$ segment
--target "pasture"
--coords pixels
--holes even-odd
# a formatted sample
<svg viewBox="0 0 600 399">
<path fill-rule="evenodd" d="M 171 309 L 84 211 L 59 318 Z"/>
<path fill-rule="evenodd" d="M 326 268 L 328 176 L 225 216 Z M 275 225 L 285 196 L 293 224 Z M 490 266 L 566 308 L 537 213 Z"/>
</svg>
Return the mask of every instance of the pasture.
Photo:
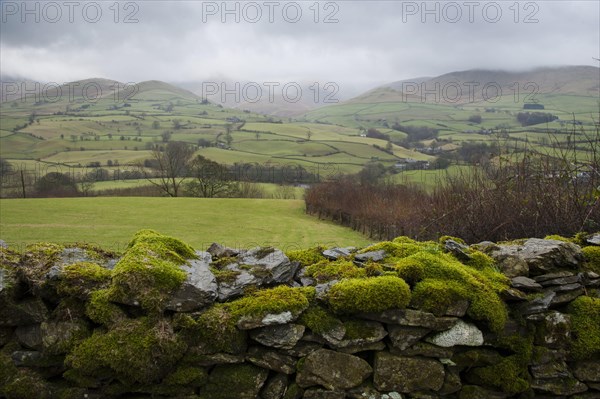
<svg viewBox="0 0 600 399">
<path fill-rule="evenodd" d="M 303 200 L 238 199 L 156 198 L 98 197 L 94 198 L 22 199 L 0 200 L 0 237 L 12 246 L 20 247 L 34 242 L 49 241 L 61 243 L 74 242 L 85 242 L 116 250 L 123 250 L 131 236 L 138 230 L 147 228 L 180 238 L 197 249 L 206 249 L 213 241 L 233 247 L 244 248 L 269 245 L 284 249 L 299 249 L 322 244 L 328 246 L 361 246 L 370 242 L 366 237 L 354 231 L 305 214 Z"/>
</svg>

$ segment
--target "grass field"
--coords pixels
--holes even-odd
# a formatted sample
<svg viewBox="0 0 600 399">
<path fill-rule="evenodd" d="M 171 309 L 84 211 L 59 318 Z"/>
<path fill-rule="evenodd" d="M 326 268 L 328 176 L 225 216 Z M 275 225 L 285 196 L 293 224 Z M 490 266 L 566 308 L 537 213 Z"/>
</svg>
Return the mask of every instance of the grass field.
<svg viewBox="0 0 600 399">
<path fill-rule="evenodd" d="M 86 242 L 121 251 L 134 233 L 139 229 L 148 228 L 183 239 L 196 249 L 206 249 L 213 241 L 230 246 L 244 248 L 260 245 L 270 245 L 283 249 L 305 248 L 319 244 L 330 246 L 359 246 L 369 243 L 367 238 L 356 232 L 329 222 L 321 221 L 304 213 L 304 203 L 300 200 L 209 199 L 175 198 L 102 198 L 28 199 L 0 200 L 0 238 L 17 247 L 40 241 L 65 242 Z"/>
</svg>

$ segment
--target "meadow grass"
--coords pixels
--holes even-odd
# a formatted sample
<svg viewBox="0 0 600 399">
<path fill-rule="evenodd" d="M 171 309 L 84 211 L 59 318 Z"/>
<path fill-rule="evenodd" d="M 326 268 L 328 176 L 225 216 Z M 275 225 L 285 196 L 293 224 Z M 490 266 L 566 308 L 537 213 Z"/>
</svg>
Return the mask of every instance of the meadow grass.
<svg viewBox="0 0 600 399">
<path fill-rule="evenodd" d="M 12 246 L 20 247 L 26 244 L 42 241 L 59 242 L 86 242 L 121 251 L 135 232 L 144 228 L 154 229 L 162 233 L 178 237 L 198 249 L 205 249 L 213 242 L 235 247 L 245 248 L 260 245 L 271 245 L 283 249 L 300 249 L 322 244 L 329 246 L 361 246 L 369 242 L 366 237 L 356 232 L 305 214 L 303 200 L 162 198 L 130 198 L 99 197 L 93 198 L 35 199 L 0 199 L 0 237 Z"/>
</svg>

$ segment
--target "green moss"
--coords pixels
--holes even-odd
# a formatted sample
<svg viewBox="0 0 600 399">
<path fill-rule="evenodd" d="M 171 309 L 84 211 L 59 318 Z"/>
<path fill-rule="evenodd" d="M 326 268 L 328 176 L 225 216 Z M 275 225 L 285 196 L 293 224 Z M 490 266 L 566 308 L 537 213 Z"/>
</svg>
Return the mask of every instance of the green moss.
<svg viewBox="0 0 600 399">
<path fill-rule="evenodd" d="M 299 314 L 308 307 L 310 295 L 314 295 L 314 288 L 310 287 L 306 288 L 292 288 L 284 285 L 273 288 L 255 291 L 246 296 L 226 304 L 227 308 L 236 319 L 246 316 L 257 317 L 263 317 L 269 314 L 276 314 L 288 311 Z"/>
<path fill-rule="evenodd" d="M 470 297 L 465 286 L 455 281 L 444 281 L 436 279 L 425 279 L 416 284 L 412 291 L 411 305 L 422 310 L 433 313 L 438 316 L 443 316 L 446 312 L 449 306 L 456 302 Z"/>
<path fill-rule="evenodd" d="M 338 319 L 325 309 L 323 307 L 312 304 L 307 310 L 303 312 L 298 321 L 301 324 L 305 326 L 316 334 L 325 334 L 336 328 L 344 327 L 342 321 Z"/>
<path fill-rule="evenodd" d="M 566 242 L 573 242 L 572 239 L 568 238 L 558 235 L 548 235 L 544 237 L 544 239 L 549 240 L 556 240 Z"/>
<path fill-rule="evenodd" d="M 81 319 L 75 319 L 68 322 L 57 323 L 50 321 L 45 322 L 41 324 L 43 338 L 42 339 L 45 353 L 51 355 L 61 355 L 69 352 L 82 341 L 91 335 L 90 327 L 86 321 Z"/>
<path fill-rule="evenodd" d="M 451 236 L 445 235 L 441 237 L 440 237 L 438 241 L 441 245 L 445 245 L 446 241 L 451 240 L 463 245 L 466 245 L 466 243 L 463 239 Z"/>
<path fill-rule="evenodd" d="M 112 296 L 115 300 L 126 303 L 136 299 L 146 311 L 160 311 L 171 295 L 186 279 L 186 274 L 172 261 L 163 257 L 164 253 L 156 250 L 156 246 L 146 242 L 138 242 L 130 248 L 116 265 L 113 274 Z"/>
<path fill-rule="evenodd" d="M 366 277 L 366 270 L 357 266 L 351 261 L 343 259 L 340 259 L 332 262 L 325 260 L 321 261 L 306 268 L 305 273 L 306 276 L 315 278 L 318 283 L 322 283 L 334 280 L 338 280 L 344 278 L 355 278 Z"/>
<path fill-rule="evenodd" d="M 19 253 L 8 248 L 0 247 L 0 267 L 7 270 L 11 270 L 19 266 L 21 260 L 21 256 Z"/>
<path fill-rule="evenodd" d="M 274 252 L 275 252 L 275 248 L 271 247 L 261 247 L 259 250 L 254 253 L 254 256 L 258 259 L 263 259 L 268 256 Z"/>
<path fill-rule="evenodd" d="M 36 243 L 26 246 L 26 247 L 22 257 L 22 267 L 20 271 L 26 279 L 30 282 L 34 289 L 39 288 L 46 280 L 46 275 L 51 267 L 60 259 L 60 253 L 64 250 L 64 246 L 51 243 Z"/>
<path fill-rule="evenodd" d="M 91 293 L 89 300 L 86 305 L 86 313 L 89 318 L 96 323 L 108 326 L 116 325 L 118 323 L 127 318 L 125 312 L 117 305 L 111 301 L 112 293 L 110 289 L 101 289 Z"/>
<path fill-rule="evenodd" d="M 221 270 L 215 267 L 210 268 L 218 283 L 223 283 L 230 284 L 236 281 L 237 277 L 241 274 L 241 272 L 233 270 Z"/>
<path fill-rule="evenodd" d="M 163 379 L 162 383 L 168 385 L 177 385 L 184 386 L 199 387 L 203 385 L 207 382 L 208 378 L 208 374 L 204 368 L 188 366 L 180 366 L 173 372 Z"/>
<path fill-rule="evenodd" d="M 533 331 L 526 335 L 520 335 L 518 334 L 510 336 L 501 335 L 498 339 L 496 346 L 513 352 L 513 354 L 505 357 L 496 364 L 472 370 L 473 375 L 480 383 L 494 387 L 504 392 L 511 394 L 515 394 L 527 391 L 530 387 L 530 377 L 528 369 L 533 353 L 533 346 L 534 336 Z"/>
<path fill-rule="evenodd" d="M 600 354 L 600 298 L 594 298 L 586 296 L 581 296 L 569 304 L 568 308 L 568 312 L 571 316 L 571 325 L 572 339 L 571 352 L 575 359 L 586 359 L 596 357 Z"/>
<path fill-rule="evenodd" d="M 346 331 L 344 338 L 348 340 L 363 339 L 375 336 L 379 333 L 379 331 L 376 324 L 369 323 L 362 320 L 348 320 L 343 323 Z"/>
<path fill-rule="evenodd" d="M 118 379 L 124 383 L 140 383 L 145 384 L 160 380 L 184 354 L 186 346 L 174 333 L 168 321 L 162 319 L 154 322 L 147 318 L 141 318 L 133 320 L 125 320 L 106 332 L 96 330 L 92 336 L 84 341 L 67 356 L 66 363 L 84 376 L 94 376 L 106 368 L 112 370 Z"/>
<path fill-rule="evenodd" d="M 482 384 L 491 386 L 499 389 L 503 392 L 511 394 L 515 394 L 523 392 L 529 389 L 530 385 L 529 381 L 523 377 L 523 370 L 520 361 L 519 356 L 515 355 L 504 358 L 500 363 L 494 365 L 475 369 L 471 372 Z"/>
<path fill-rule="evenodd" d="M 3 392 L 1 387 L 8 383 L 17 373 L 18 371 L 11 358 L 7 353 L 0 352 L 0 392 Z"/>
<path fill-rule="evenodd" d="M 600 246 L 587 246 L 582 248 L 582 250 L 585 260 L 585 268 L 594 272 L 600 274 Z"/>
<path fill-rule="evenodd" d="M 291 260 L 289 261 L 295 261 L 299 262 L 301 266 L 306 267 L 327 259 L 321 253 L 326 249 L 320 246 L 315 247 L 303 250 L 293 250 L 286 252 L 286 256 Z"/>
<path fill-rule="evenodd" d="M 327 295 L 328 302 L 334 312 L 340 313 L 380 312 L 387 309 L 398 308 L 405 308 L 410 301 L 410 290 L 405 281 L 400 278 L 392 276 L 377 277 L 362 279 L 352 279 L 344 280 L 332 286 Z"/>
<path fill-rule="evenodd" d="M 392 242 L 388 241 L 378 243 L 367 247 L 358 252 L 362 253 L 382 250 L 386 252 L 386 256 L 384 260 L 387 262 L 392 262 L 404 258 L 422 250 L 426 247 L 430 245 L 430 243 L 419 243 L 413 240 L 407 241 L 402 240 L 396 241 L 398 238 Z"/>
<path fill-rule="evenodd" d="M 96 264 L 87 262 L 80 262 L 66 266 L 63 270 L 60 281 L 57 286 L 58 294 L 74 296 L 85 300 L 93 289 L 105 288 L 110 284 L 112 275 L 111 271 Z"/>
<path fill-rule="evenodd" d="M 153 230 L 145 229 L 137 232 L 133 237 L 128 246 L 129 249 L 133 248 L 138 244 L 143 243 L 148 245 L 151 247 L 163 257 L 171 260 L 177 263 L 185 263 L 185 259 L 193 259 L 197 257 L 193 248 L 188 245 L 179 239 L 161 234 Z"/>
<path fill-rule="evenodd" d="M 384 270 L 382 265 L 379 263 L 371 261 L 367 261 L 365 265 L 364 264 L 364 269 L 367 277 L 372 277 L 379 276 L 384 274 Z"/>
<path fill-rule="evenodd" d="M 211 263 L 211 267 L 213 267 L 216 269 L 221 270 L 225 267 L 229 265 L 237 262 L 237 258 L 235 257 L 223 257 L 216 259 Z"/>
<path fill-rule="evenodd" d="M 257 382 L 266 378 L 267 371 L 253 365 L 247 364 L 232 364 L 230 365 L 217 365 L 211 373 L 208 384 L 201 389 L 199 397 L 203 399 L 228 399 L 232 398 L 232 393 L 236 393 L 235 397 L 241 399 L 246 399 L 255 398 L 260 385 Z"/>
<path fill-rule="evenodd" d="M 430 287 L 434 291 L 437 298 L 445 303 L 457 297 L 468 299 L 471 304 L 467 313 L 471 317 L 476 320 L 484 320 L 493 331 L 501 331 L 507 319 L 507 312 L 505 304 L 499 297 L 499 293 L 508 288 L 508 279 L 485 262 L 476 268 L 461 263 L 449 254 L 441 253 L 432 253 L 423 251 L 410 256 L 397 262 L 395 266 L 399 276 L 414 286 L 417 291 L 417 301 L 423 304 L 427 309 L 440 311 L 442 306 L 436 306 L 433 300 L 427 299 L 426 287 Z M 417 287 L 419 282 L 425 279 L 429 280 L 425 286 Z M 442 287 L 448 283 L 449 292 L 444 295 Z M 482 266 L 484 270 L 479 270 Z"/>
<path fill-rule="evenodd" d="M 97 388 L 100 384 L 98 378 L 89 376 L 83 375 L 78 371 L 73 369 L 69 369 L 63 373 L 63 377 L 68 381 L 73 383 L 79 387 L 88 388 Z"/>
<path fill-rule="evenodd" d="M 282 399 L 297 399 L 301 397 L 302 397 L 303 393 L 302 389 L 294 382 L 292 382 L 288 387 Z"/>
<path fill-rule="evenodd" d="M 52 393 L 49 386 L 41 376 L 30 370 L 19 370 L 10 380 L 0 387 L 0 393 L 2 393 L 6 399 L 48 399 L 52 397 Z"/>
<path fill-rule="evenodd" d="M 242 352 L 246 346 L 246 334 L 236 328 L 236 322 L 237 320 L 224 304 L 216 304 L 200 315 L 197 320 L 187 319 L 185 325 L 182 331 L 183 336 L 188 338 L 191 345 L 201 344 L 208 347 L 208 351 L 213 353 L 222 352 L 234 354 Z"/>
</svg>

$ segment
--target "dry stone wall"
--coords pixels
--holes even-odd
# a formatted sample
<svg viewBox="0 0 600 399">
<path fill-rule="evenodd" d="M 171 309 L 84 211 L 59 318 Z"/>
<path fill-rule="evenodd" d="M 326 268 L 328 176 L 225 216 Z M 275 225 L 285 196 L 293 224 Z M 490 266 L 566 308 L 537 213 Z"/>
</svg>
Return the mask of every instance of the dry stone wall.
<svg viewBox="0 0 600 399">
<path fill-rule="evenodd" d="M 36 244 L 19 253 L 4 245 L 0 248 L 0 396 L 10 399 L 47 398 L 232 398 L 294 399 L 507 398 L 600 398 L 600 250 L 598 236 L 524 240 L 501 244 L 486 242 L 470 246 L 447 236 L 436 242 L 418 242 L 404 237 L 363 248 L 314 248 L 286 253 L 274 248 L 234 249 L 215 244 L 205 251 L 197 251 L 176 239 L 146 229 L 135 235 L 123 255 L 84 245 Z"/>
</svg>

